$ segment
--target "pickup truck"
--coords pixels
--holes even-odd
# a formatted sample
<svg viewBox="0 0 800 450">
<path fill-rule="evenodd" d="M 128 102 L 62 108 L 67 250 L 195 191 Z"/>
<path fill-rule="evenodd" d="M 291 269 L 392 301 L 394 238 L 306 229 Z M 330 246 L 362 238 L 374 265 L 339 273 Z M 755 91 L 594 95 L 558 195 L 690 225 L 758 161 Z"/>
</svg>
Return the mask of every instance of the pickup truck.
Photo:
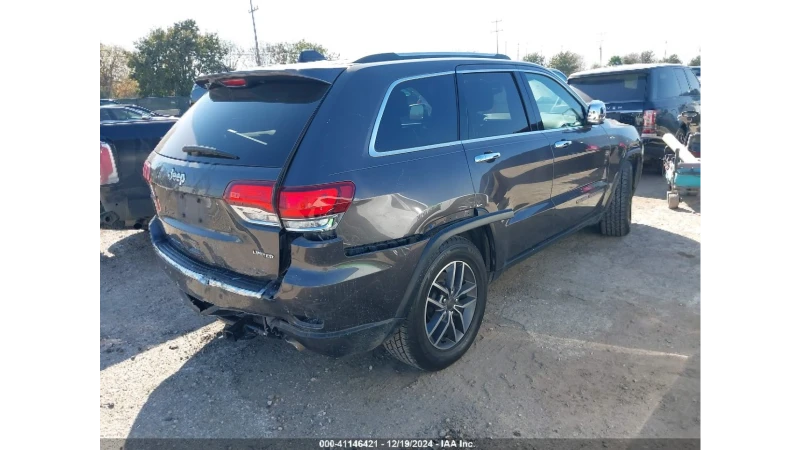
<svg viewBox="0 0 800 450">
<path fill-rule="evenodd" d="M 155 212 L 149 188 L 142 174 L 143 163 L 162 138 L 178 119 L 165 117 L 158 120 L 140 120 L 100 121 L 100 217 L 101 227 L 143 229 Z"/>
<path fill-rule="evenodd" d="M 700 132 L 700 118 L 701 106 L 700 83 L 691 69 L 681 65 L 660 63 L 658 64 L 631 64 L 591 70 L 572 74 L 568 79 L 568 84 L 587 102 L 598 100 L 604 102 L 607 108 L 607 117 L 636 127 L 640 134 L 644 147 L 644 163 L 654 162 L 658 168 L 662 167 L 661 161 L 670 151 L 661 138 L 668 133 L 674 135 L 682 144 L 686 144 L 690 135 Z"/>
</svg>

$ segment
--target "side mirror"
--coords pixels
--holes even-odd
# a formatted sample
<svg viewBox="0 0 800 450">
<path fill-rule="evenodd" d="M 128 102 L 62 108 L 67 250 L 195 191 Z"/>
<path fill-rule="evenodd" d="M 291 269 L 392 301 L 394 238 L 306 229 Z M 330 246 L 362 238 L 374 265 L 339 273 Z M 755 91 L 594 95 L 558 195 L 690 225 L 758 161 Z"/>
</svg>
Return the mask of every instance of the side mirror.
<svg viewBox="0 0 800 450">
<path fill-rule="evenodd" d="M 597 100 L 593 100 L 588 104 L 587 121 L 588 123 L 594 125 L 603 123 L 605 119 L 606 113 L 606 107 L 604 102 Z"/>
</svg>

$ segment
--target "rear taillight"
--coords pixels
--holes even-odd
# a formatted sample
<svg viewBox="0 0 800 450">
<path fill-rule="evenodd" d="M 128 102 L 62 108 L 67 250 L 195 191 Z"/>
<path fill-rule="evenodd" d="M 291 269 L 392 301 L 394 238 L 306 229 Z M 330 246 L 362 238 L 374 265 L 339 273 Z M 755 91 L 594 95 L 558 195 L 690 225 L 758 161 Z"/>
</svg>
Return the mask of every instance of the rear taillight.
<svg viewBox="0 0 800 450">
<path fill-rule="evenodd" d="M 656 110 L 647 110 L 643 112 L 643 125 L 642 134 L 656 134 Z"/>
<path fill-rule="evenodd" d="M 113 154 L 110 145 L 101 141 L 100 144 L 100 185 L 107 185 L 117 183 L 119 179 Z"/>
<path fill-rule="evenodd" d="M 324 231 L 334 229 L 352 202 L 355 194 L 355 185 L 351 182 L 342 182 L 306 187 L 291 187 L 281 189 L 278 195 L 278 208 L 273 204 L 274 182 L 237 182 L 230 183 L 224 195 L 224 199 L 243 220 L 252 223 L 277 226 L 281 223 L 288 231 Z"/>
<path fill-rule="evenodd" d="M 279 225 L 279 221 L 272 200 L 274 188 L 274 182 L 250 182 L 232 182 L 227 188 L 224 195 L 224 199 L 241 218 L 245 221 L 258 224 L 275 226 Z"/>
<path fill-rule="evenodd" d="M 286 229 L 292 231 L 323 231 L 335 228 L 342 214 L 348 209 L 354 197 L 355 185 L 350 181 L 317 186 L 305 187 L 293 187 L 281 189 L 279 196 L 279 215 Z"/>
<path fill-rule="evenodd" d="M 145 161 L 143 165 L 142 171 L 143 177 L 148 183 L 151 181 L 151 165 L 149 161 Z"/>
</svg>

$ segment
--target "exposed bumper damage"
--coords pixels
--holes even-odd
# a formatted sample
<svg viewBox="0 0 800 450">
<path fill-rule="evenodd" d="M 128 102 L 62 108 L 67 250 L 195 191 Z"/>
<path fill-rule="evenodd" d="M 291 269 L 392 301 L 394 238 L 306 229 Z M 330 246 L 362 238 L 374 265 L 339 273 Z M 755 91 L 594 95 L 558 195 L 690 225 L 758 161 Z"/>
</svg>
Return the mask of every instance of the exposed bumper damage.
<svg viewBox="0 0 800 450">
<path fill-rule="evenodd" d="M 193 260 L 172 246 L 157 216 L 150 222 L 150 233 L 153 246 L 169 277 L 176 282 L 183 298 L 193 310 L 201 314 L 216 317 L 227 323 L 226 333 L 229 337 L 242 338 L 252 333 L 284 338 L 298 348 L 302 347 L 329 356 L 336 357 L 369 351 L 380 345 L 402 320 L 396 317 L 403 293 L 426 241 L 346 258 L 342 241 L 314 242 L 297 237 L 291 244 L 292 263 L 282 276 L 273 280 L 247 277 Z"/>
</svg>

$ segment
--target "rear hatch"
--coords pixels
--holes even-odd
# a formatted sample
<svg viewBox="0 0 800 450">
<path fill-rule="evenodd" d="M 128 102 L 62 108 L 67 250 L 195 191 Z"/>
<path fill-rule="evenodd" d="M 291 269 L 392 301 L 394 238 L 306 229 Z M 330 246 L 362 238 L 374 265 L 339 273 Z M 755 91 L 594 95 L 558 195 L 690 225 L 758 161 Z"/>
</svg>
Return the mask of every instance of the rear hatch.
<svg viewBox="0 0 800 450">
<path fill-rule="evenodd" d="M 644 121 L 643 114 L 645 105 L 648 76 L 647 72 L 622 72 L 611 74 L 601 74 L 589 76 L 582 76 L 570 79 L 569 84 L 587 103 L 593 100 L 599 100 L 605 103 L 607 110 L 607 117 L 634 126 L 641 134 Z"/>
<path fill-rule="evenodd" d="M 230 73 L 221 78 L 210 78 L 208 94 L 199 99 L 184 115 L 159 144 L 145 169 L 146 176 L 150 179 L 157 210 L 168 246 L 194 261 L 219 269 L 256 278 L 273 279 L 280 273 L 281 242 L 284 232 L 274 211 L 274 187 L 291 151 L 302 135 L 339 70 L 328 74 L 328 79 L 304 76 L 298 73 L 268 72 Z M 246 206 L 238 202 L 246 197 L 248 201 Z"/>
</svg>

